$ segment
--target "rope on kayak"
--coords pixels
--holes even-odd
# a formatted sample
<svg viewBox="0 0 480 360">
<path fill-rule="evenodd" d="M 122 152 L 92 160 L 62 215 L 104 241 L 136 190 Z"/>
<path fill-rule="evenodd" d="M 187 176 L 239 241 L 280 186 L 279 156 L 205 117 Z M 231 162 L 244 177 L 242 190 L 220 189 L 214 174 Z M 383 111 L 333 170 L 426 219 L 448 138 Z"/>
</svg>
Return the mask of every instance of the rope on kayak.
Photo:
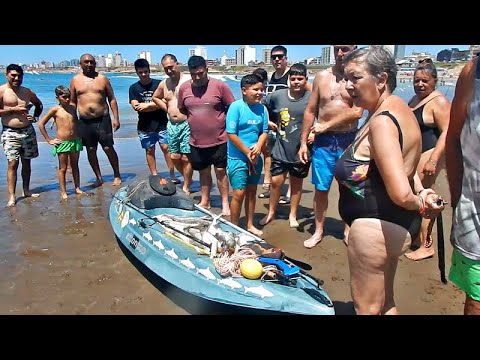
<svg viewBox="0 0 480 360">
<path fill-rule="evenodd" d="M 214 258 L 213 262 L 216 269 L 219 274 L 224 277 L 230 277 L 228 276 L 237 277 L 242 277 L 240 270 L 240 265 L 242 261 L 246 259 L 259 257 L 258 256 L 255 251 L 250 248 L 246 247 L 241 247 L 237 252 L 230 255 L 228 251 L 222 254 L 221 256 Z"/>
<path fill-rule="evenodd" d="M 141 186 L 147 182 L 147 180 L 141 180 L 143 181 L 139 181 L 139 183 L 132 189 L 128 189 L 128 191 L 124 198 L 123 202 L 129 202 L 134 194 Z"/>
</svg>

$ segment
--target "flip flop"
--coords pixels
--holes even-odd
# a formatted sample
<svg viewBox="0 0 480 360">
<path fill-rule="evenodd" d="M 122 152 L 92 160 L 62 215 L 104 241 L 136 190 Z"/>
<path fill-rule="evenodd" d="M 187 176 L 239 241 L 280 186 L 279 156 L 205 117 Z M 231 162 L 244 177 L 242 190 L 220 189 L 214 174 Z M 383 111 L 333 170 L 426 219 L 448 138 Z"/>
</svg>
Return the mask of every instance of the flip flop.
<svg viewBox="0 0 480 360">
<path fill-rule="evenodd" d="M 266 191 L 264 192 L 259 194 L 258 197 L 259 198 L 270 198 L 270 191 Z"/>
<path fill-rule="evenodd" d="M 278 203 L 282 205 L 286 205 L 290 204 L 290 198 L 286 196 L 281 196 L 279 201 Z"/>
<path fill-rule="evenodd" d="M 170 179 L 172 183 L 174 183 L 176 185 L 180 184 L 181 182 L 179 179 L 175 178 L 171 179 Z"/>
</svg>

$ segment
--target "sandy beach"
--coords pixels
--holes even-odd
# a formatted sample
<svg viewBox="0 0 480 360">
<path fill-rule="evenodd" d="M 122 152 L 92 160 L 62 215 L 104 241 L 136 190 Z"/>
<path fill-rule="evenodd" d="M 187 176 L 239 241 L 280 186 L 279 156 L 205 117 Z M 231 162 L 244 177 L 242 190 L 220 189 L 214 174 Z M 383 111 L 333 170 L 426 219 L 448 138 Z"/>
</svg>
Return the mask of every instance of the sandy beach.
<svg viewBox="0 0 480 360">
<path fill-rule="evenodd" d="M 117 189 L 111 186 L 112 172 L 103 151 L 99 150 L 99 160 L 106 184 L 102 188 L 92 189 L 87 186 L 94 178 L 85 153 L 81 153 L 80 166 L 82 189 L 90 192 L 91 196 L 76 197 L 73 193 L 73 183 L 68 175 L 69 202 L 59 203 L 59 189 L 56 171 L 58 159 L 51 155 L 51 146 L 41 143 L 39 158 L 32 160 L 32 190 L 41 193 L 39 198 L 19 199 L 16 208 L 8 209 L 3 206 L 7 199 L 6 180 L 6 159 L 2 149 L 0 156 L 0 227 L 3 233 L 0 243 L 0 314 L 154 314 L 177 315 L 200 314 L 243 314 L 251 311 L 217 304 L 192 296 L 156 277 L 121 248 L 114 235 L 108 219 L 108 209 L 113 195 Z M 345 246 L 342 241 L 343 225 L 338 214 L 338 186 L 334 183 L 330 194 L 325 231 L 327 235 L 319 245 L 310 250 L 303 247 L 303 241 L 313 234 L 311 211 L 314 191 L 309 176 L 305 182 L 299 214 L 300 228 L 291 230 L 287 220 L 288 208 L 279 206 L 279 219 L 263 228 L 267 241 L 281 248 L 291 257 L 310 263 L 313 267 L 312 274 L 324 280 L 324 288 L 334 302 L 337 315 L 354 314 L 349 285 L 349 272 Z M 400 314 L 423 315 L 463 314 L 464 294 L 451 283 L 441 284 L 436 256 L 417 263 L 402 257 L 399 263 L 395 285 L 395 296 Z M 115 140 L 124 184 L 147 177 L 148 173 L 144 153 L 136 138 Z M 449 240 L 451 221 L 451 208 L 447 208 L 444 214 L 446 264 L 447 272 L 450 266 L 451 246 Z M 257 222 L 267 213 L 268 200 L 258 199 L 255 218 Z M 439 193 L 450 199 L 444 171 L 439 177 Z M 219 213 L 220 197 L 214 181 L 213 212 Z M 162 175 L 167 175 L 161 152 L 157 148 L 157 164 Z M 198 173 L 195 172 L 192 197 L 199 199 Z M 21 192 L 20 168 L 17 193 Z"/>
</svg>

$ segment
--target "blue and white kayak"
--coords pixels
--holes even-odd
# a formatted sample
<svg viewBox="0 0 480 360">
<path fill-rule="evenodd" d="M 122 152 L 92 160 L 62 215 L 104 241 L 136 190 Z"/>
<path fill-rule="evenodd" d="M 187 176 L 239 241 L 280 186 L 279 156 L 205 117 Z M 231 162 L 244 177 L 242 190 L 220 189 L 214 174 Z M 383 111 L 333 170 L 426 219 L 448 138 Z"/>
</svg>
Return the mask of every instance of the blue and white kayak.
<svg viewBox="0 0 480 360">
<path fill-rule="evenodd" d="M 187 292 L 212 301 L 236 306 L 296 314 L 315 315 L 334 315 L 333 303 L 321 286 L 320 282 L 303 269 L 288 282 L 256 280 L 233 276 L 224 277 L 217 272 L 214 262 L 216 254 L 212 254 L 211 244 L 203 240 L 195 226 L 199 224 L 205 226 L 215 221 L 222 233 L 248 244 L 268 248 L 273 247 L 254 235 L 198 206 L 179 189 L 169 182 L 164 187 L 164 191 L 158 189 L 159 176 L 150 176 L 148 179 L 134 182 L 128 186 L 120 188 L 114 196 L 109 209 L 109 218 L 115 234 L 123 245 L 142 263 L 161 278 Z M 289 260 L 290 270 L 296 268 Z"/>
</svg>

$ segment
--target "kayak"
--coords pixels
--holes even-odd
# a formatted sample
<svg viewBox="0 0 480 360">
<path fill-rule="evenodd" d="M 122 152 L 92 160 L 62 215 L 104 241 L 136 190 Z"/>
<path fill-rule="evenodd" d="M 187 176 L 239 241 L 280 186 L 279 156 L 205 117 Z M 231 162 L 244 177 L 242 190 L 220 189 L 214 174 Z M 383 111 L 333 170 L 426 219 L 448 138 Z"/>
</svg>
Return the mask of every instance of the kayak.
<svg viewBox="0 0 480 360">
<path fill-rule="evenodd" d="M 199 206 L 169 180 L 159 176 L 150 175 L 147 179 L 136 181 L 129 185 L 121 188 L 115 193 L 109 208 L 109 217 L 111 225 L 117 238 L 137 259 L 158 276 L 177 287 L 196 296 L 216 302 L 240 307 L 295 314 L 314 315 L 331 315 L 335 313 L 333 303 L 322 287 L 322 282 L 306 271 L 312 267 L 301 261 L 290 258 L 280 250 L 269 244 L 264 240 Z M 248 258 L 263 265 L 257 278 L 247 277 L 243 273 L 238 271 L 238 263 Z"/>
</svg>

